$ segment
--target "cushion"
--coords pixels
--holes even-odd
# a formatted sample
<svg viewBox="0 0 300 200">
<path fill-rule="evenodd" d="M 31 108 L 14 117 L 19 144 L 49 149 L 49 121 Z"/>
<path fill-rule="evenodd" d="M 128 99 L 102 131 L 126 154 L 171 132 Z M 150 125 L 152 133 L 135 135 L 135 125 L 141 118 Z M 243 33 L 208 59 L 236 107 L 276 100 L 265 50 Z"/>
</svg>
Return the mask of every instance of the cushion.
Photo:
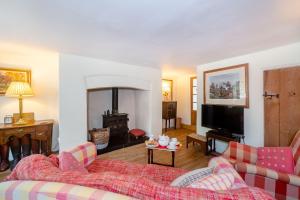
<svg viewBox="0 0 300 200">
<path fill-rule="evenodd" d="M 232 186 L 231 185 L 231 189 L 237 189 L 247 187 L 246 183 L 244 181 L 237 171 L 236 171 L 230 163 L 229 161 L 222 157 L 215 157 L 211 159 L 210 160 L 208 164 L 209 167 L 214 167 L 213 172 L 215 174 L 221 174 L 228 173 L 232 174 L 234 178 L 234 182 Z M 239 163 L 238 161 L 237 163 Z"/>
<path fill-rule="evenodd" d="M 72 153 L 72 154 L 77 161 L 81 163 L 85 167 L 92 163 L 96 158 L 97 156 L 97 150 L 95 144 L 91 142 L 88 142 L 78 146 L 75 148 L 68 151 L 66 151 Z"/>
<path fill-rule="evenodd" d="M 258 154 L 258 159 L 256 164 L 259 166 L 264 167 L 278 171 L 284 173 L 288 173 L 293 174 L 294 172 L 294 161 L 292 151 L 293 150 L 289 147 L 259 147 L 257 152 Z"/>
<path fill-rule="evenodd" d="M 140 129 L 133 129 L 129 131 L 129 133 L 137 137 L 142 136 L 146 135 L 145 134 L 145 131 L 144 131 Z"/>
<path fill-rule="evenodd" d="M 79 171 L 85 174 L 89 173 L 88 172 L 84 167 L 84 165 L 76 160 L 72 154 L 73 153 L 67 152 L 62 152 L 60 156 L 59 157 L 59 168 L 63 171 Z"/>
<path fill-rule="evenodd" d="M 208 168 L 203 168 L 191 171 L 184 174 L 178 177 L 173 181 L 172 180 L 171 186 L 181 187 L 185 187 L 189 185 L 197 180 L 209 175 L 213 172 L 213 168 L 211 167 L 206 167 Z"/>
<path fill-rule="evenodd" d="M 207 176 L 195 181 L 186 187 L 188 187 L 202 189 L 206 189 L 215 191 L 220 190 L 230 190 L 234 182 L 234 177 L 232 173 L 223 173 L 221 174 L 211 174 Z"/>
</svg>

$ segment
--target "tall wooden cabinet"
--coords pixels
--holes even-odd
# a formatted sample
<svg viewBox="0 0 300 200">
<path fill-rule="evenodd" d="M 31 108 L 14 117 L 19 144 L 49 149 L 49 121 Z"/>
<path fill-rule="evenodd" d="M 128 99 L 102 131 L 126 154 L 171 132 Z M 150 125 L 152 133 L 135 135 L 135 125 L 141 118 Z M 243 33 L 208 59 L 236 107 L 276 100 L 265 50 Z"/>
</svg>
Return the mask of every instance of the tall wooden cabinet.
<svg viewBox="0 0 300 200">
<path fill-rule="evenodd" d="M 285 68 L 280 69 L 270 70 L 264 71 L 264 105 L 265 127 L 265 135 L 264 140 L 265 146 L 288 146 L 293 138 L 295 134 L 300 128 L 300 66 L 295 67 Z"/>
<path fill-rule="evenodd" d="M 165 121 L 165 131 L 167 131 L 167 124 L 168 124 L 167 122 L 169 121 L 169 129 L 170 127 L 170 120 L 173 119 L 174 119 L 174 124 L 175 124 L 174 126 L 176 130 L 176 123 L 177 107 L 177 102 L 175 101 L 165 101 L 163 102 L 162 103 L 162 119 L 166 120 Z"/>
</svg>

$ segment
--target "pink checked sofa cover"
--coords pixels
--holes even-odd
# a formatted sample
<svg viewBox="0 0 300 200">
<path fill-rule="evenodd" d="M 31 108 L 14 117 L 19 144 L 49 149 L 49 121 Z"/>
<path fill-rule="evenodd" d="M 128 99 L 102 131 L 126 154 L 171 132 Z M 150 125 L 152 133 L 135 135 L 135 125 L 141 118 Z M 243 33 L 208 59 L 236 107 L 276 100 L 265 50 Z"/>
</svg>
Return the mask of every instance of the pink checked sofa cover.
<svg viewBox="0 0 300 200">
<path fill-rule="evenodd" d="M 300 199 L 300 131 L 298 131 L 295 136 L 290 146 L 292 149 L 295 166 L 295 169 L 293 174 L 284 173 L 256 165 L 257 159 L 257 148 L 251 146 L 238 143 L 234 142 L 230 142 L 228 147 L 225 151 L 222 156 L 232 163 L 237 171 L 249 186 L 258 187 L 263 189 L 269 192 L 273 196 L 277 199 Z"/>
<path fill-rule="evenodd" d="M 23 200 L 27 199 L 34 200 L 45 200 L 45 199 L 49 200 L 53 199 L 66 200 L 110 200 L 114 199 L 121 200 L 132 200 L 135 198 L 98 189 L 96 189 L 82 186 L 63 183 L 54 182 L 34 181 L 9 181 L 0 183 L 0 200 Z"/>
<path fill-rule="evenodd" d="M 171 182 L 176 178 L 186 172 L 186 170 L 155 165 L 144 165 L 115 160 L 104 160 L 99 157 L 88 165 L 86 167 L 88 174 L 83 174 L 77 171 L 61 171 L 59 168 L 58 158 L 54 157 L 46 157 L 42 155 L 32 155 L 21 160 L 7 179 L 8 181 L 15 180 L 31 180 L 57 182 L 80 185 L 126 195 L 140 199 L 227 199 L 274 199 L 259 188 L 248 187 L 244 187 L 234 190 L 214 192 L 209 190 L 179 187 L 170 186 Z M 219 164 L 218 158 L 214 158 L 210 163 L 215 164 Z M 231 165 L 228 162 L 223 168 L 229 167 L 234 171 Z M 78 158 L 85 158 L 84 154 Z"/>
</svg>

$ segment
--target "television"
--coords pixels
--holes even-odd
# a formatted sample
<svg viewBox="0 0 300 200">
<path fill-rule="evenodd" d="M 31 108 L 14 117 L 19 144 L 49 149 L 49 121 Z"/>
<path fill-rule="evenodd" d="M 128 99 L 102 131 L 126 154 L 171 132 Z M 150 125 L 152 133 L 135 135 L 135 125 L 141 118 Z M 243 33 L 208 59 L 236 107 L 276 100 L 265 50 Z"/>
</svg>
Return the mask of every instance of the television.
<svg viewBox="0 0 300 200">
<path fill-rule="evenodd" d="M 205 127 L 213 129 L 213 131 L 219 134 L 231 136 L 234 134 L 235 135 L 244 135 L 244 108 L 239 106 L 235 106 L 213 105 L 209 105 L 203 104 L 202 107 L 202 126 Z"/>
</svg>

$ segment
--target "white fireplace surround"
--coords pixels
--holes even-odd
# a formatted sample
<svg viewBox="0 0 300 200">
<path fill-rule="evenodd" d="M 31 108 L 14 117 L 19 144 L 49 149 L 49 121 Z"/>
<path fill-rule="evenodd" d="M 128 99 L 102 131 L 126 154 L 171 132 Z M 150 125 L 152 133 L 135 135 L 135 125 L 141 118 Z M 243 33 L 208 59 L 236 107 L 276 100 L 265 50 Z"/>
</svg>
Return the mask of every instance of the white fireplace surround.
<svg viewBox="0 0 300 200">
<path fill-rule="evenodd" d="M 70 148 L 87 141 L 88 120 L 87 117 L 87 95 L 89 89 L 109 88 L 116 87 L 137 89 L 135 98 L 137 99 L 135 107 L 136 111 L 135 120 L 136 127 L 143 129 L 149 134 L 159 135 L 162 131 L 161 109 L 161 71 L 157 69 L 124 64 L 116 62 L 89 58 L 61 53 L 59 67 L 59 101 L 60 105 L 59 120 L 60 124 L 59 129 L 60 134 L 59 139 L 61 151 Z"/>
<path fill-rule="evenodd" d="M 150 91 L 152 90 L 152 86 L 150 81 L 145 80 L 137 78 L 133 76 L 115 75 L 107 74 L 103 74 L 101 75 L 92 75 L 85 77 L 86 87 L 88 89 L 110 88 L 115 87 L 126 88 L 130 88 L 143 90 Z"/>
<path fill-rule="evenodd" d="M 97 89 L 101 91 L 109 90 L 113 87 L 119 88 L 119 93 L 121 94 L 123 89 L 130 90 L 134 91 L 134 99 L 131 99 L 131 104 L 134 104 L 134 108 L 128 104 L 123 105 L 123 100 L 119 97 L 119 111 L 123 112 L 120 108 L 121 106 L 127 108 L 128 112 L 129 116 L 129 128 L 138 128 L 146 131 L 146 135 L 150 133 L 150 127 L 151 121 L 146 119 L 151 119 L 150 104 L 150 99 L 152 87 L 150 81 L 135 79 L 135 82 L 132 83 L 133 77 L 127 77 L 116 75 L 93 75 L 85 78 L 86 84 L 86 89 Z M 95 100 L 89 99 L 89 102 L 93 101 L 92 111 L 90 107 L 88 112 L 93 112 L 93 114 L 89 113 L 89 118 L 88 118 L 90 126 L 89 128 L 95 128 L 94 127 L 98 128 L 102 127 L 102 119 L 98 119 L 104 111 L 100 109 L 102 111 L 97 110 L 99 103 L 96 103 L 102 100 L 98 98 L 95 103 Z M 89 120 L 96 120 L 93 118 L 96 118 L 97 124 L 93 123 Z M 112 98 L 111 94 L 109 95 L 110 103 Z M 111 106 L 106 108 L 111 110 Z M 102 102 L 105 102 L 104 98 Z M 91 127 L 91 124 L 95 126 Z M 128 109 L 133 109 L 129 111 Z M 130 126 L 131 124 L 134 126 Z M 132 115 L 129 114 L 130 112 Z"/>
</svg>

